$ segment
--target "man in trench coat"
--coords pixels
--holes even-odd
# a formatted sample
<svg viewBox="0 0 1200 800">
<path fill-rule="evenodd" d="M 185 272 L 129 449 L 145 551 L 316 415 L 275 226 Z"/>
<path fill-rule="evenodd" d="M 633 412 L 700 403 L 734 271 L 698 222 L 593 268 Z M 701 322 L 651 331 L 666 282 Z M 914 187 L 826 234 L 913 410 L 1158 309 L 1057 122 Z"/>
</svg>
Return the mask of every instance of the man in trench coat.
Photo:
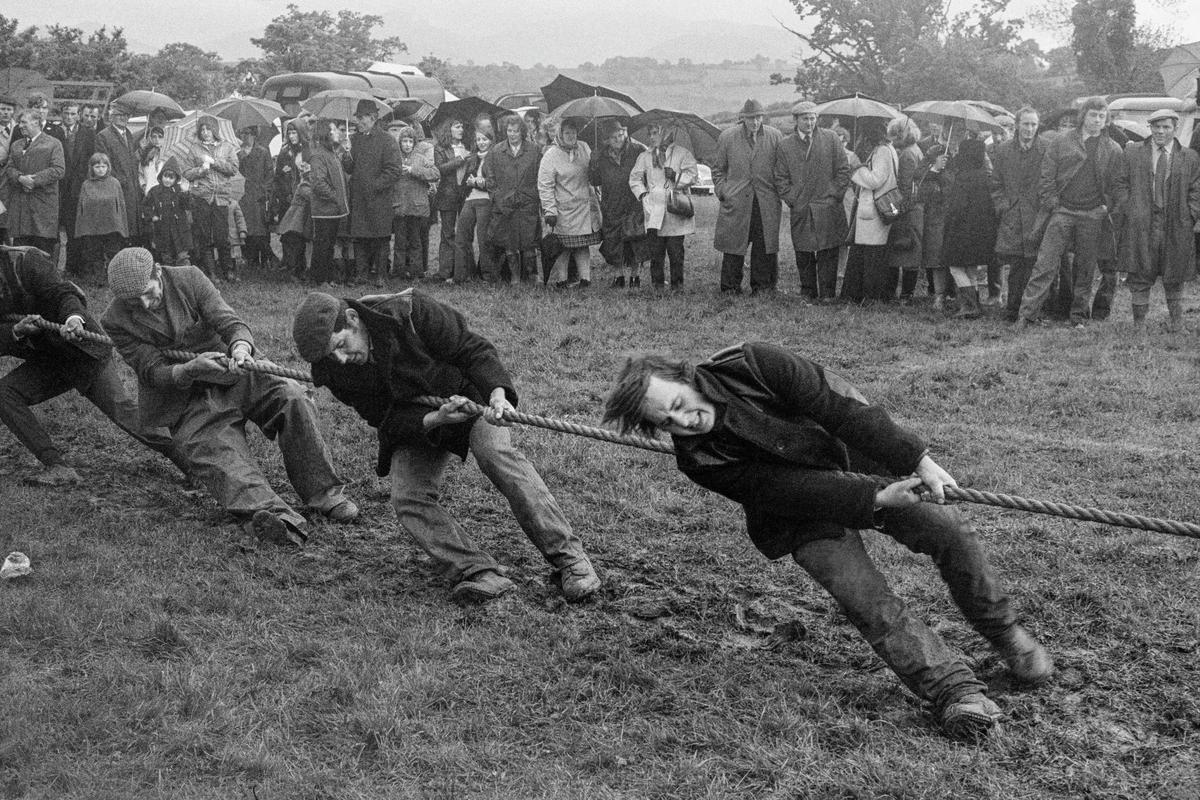
<svg viewBox="0 0 1200 800">
<path fill-rule="evenodd" d="M 995 251 L 999 262 L 1010 264 L 1006 315 L 1009 322 L 1016 322 L 1022 297 L 1037 257 L 1040 233 L 1036 227 L 1041 164 L 1046 150 L 1045 140 L 1038 135 L 1039 113 L 1029 106 L 1017 112 L 1017 136 L 998 145 L 992 155 L 991 195 L 998 222 L 998 230 Z"/>
<path fill-rule="evenodd" d="M 8 228 L 14 244 L 38 247 L 48 254 L 54 254 L 58 239 L 59 205 L 59 183 L 67 171 L 61 142 L 43 131 L 45 119 L 41 111 L 25 110 L 18 118 L 19 130 L 23 137 L 11 146 L 6 174 L 7 182 Z"/>
<path fill-rule="evenodd" d="M 349 174 L 350 232 L 355 241 L 355 261 L 347 264 L 346 282 L 350 283 L 373 270 L 379 282 L 388 274 L 388 258 L 393 216 L 392 197 L 393 188 L 402 175 L 403 163 L 399 145 L 378 123 L 379 111 L 373 103 L 361 100 L 355 110 L 354 121 L 357 131 L 351 138 L 351 152 L 349 157 L 343 157 L 343 163 Z"/>
<path fill-rule="evenodd" d="M 1128 272 L 1127 283 L 1131 291 L 1134 326 L 1143 327 L 1147 315 L 1150 291 L 1157 279 L 1162 279 L 1169 317 L 1168 331 L 1177 332 L 1183 329 L 1182 312 L 1183 284 L 1197 275 L 1194 233 L 1200 220 L 1200 154 L 1182 146 L 1175 138 L 1179 115 L 1173 110 L 1159 110 L 1150 117 L 1151 138 L 1123 152 L 1123 167 L 1118 176 L 1118 194 L 1127 195 L 1119 265 Z"/>
<path fill-rule="evenodd" d="M 776 151 L 783 137 L 778 129 L 763 123 L 764 108 L 757 100 L 747 100 L 739 114 L 739 124 L 723 131 L 718 138 L 718 149 L 712 168 L 715 191 L 720 202 L 713 247 L 723 253 L 720 283 L 721 292 L 740 293 L 746 252 L 751 252 L 750 285 L 752 293 L 774 290 L 777 282 L 777 264 L 781 206 L 774 179 L 774 166 Z"/>
<path fill-rule="evenodd" d="M 834 300 L 836 294 L 838 248 L 845 240 L 848 228 L 843 201 L 849 183 L 850 167 L 839 137 L 830 130 L 817 127 L 816 104 L 804 100 L 791 108 L 797 131 L 782 140 L 776 152 L 774 178 L 777 193 L 790 208 L 791 234 L 802 291 L 806 299 Z"/>
<path fill-rule="evenodd" d="M 110 108 L 109 115 L 110 124 L 96 134 L 96 151 L 108 154 L 111 164 L 111 174 L 121 184 L 125 200 L 129 238 L 132 242 L 140 239 L 140 212 L 142 192 L 139 181 L 139 163 L 136 139 L 128 127 L 129 109 L 114 103 Z"/>
</svg>

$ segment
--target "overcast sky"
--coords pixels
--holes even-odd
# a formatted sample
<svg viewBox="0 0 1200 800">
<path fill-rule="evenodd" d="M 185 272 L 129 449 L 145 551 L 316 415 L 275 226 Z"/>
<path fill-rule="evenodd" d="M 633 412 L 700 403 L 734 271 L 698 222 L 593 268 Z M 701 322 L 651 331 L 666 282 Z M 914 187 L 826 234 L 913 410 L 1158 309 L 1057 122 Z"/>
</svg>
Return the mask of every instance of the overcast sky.
<svg viewBox="0 0 1200 800">
<path fill-rule="evenodd" d="M 706 42 L 695 31 L 702 27 L 718 43 L 724 26 L 744 33 L 756 25 L 778 29 L 776 18 L 790 24 L 799 21 L 789 0 L 607 0 L 596 2 L 554 0 L 354 0 L 353 10 L 384 16 L 388 33 L 402 37 L 410 51 L 396 60 L 412 62 L 429 53 L 464 61 L 469 54 L 479 64 L 508 60 L 526 67 L 538 62 L 568 67 L 617 55 L 653 55 L 655 41 L 662 41 L 684 32 L 698 41 L 694 61 L 704 61 Z M 287 0 L 206 0 L 202 3 L 181 3 L 176 0 L 41 0 L 4 11 L 24 26 L 62 23 L 91 31 L 102 25 L 121 26 L 134 51 L 151 52 L 169 42 L 190 41 L 229 59 L 259 55 L 248 39 L 260 35 L 269 20 L 286 12 Z M 1191 12 L 1195 0 L 1137 0 L 1140 21 L 1172 26 L 1181 42 L 1200 41 L 1200 15 Z M 295 0 L 305 10 L 346 8 L 345 0 Z M 786 42 L 766 36 L 764 44 L 768 57 L 787 57 Z M 1017 16 L 1044 4 L 1044 0 L 1013 0 L 1009 10 Z M 1026 31 L 1047 46 L 1054 44 L 1052 34 L 1031 29 Z M 969 7 L 971 0 L 951 0 L 952 9 Z M 723 24 L 699 26 L 695 23 L 709 21 Z"/>
</svg>

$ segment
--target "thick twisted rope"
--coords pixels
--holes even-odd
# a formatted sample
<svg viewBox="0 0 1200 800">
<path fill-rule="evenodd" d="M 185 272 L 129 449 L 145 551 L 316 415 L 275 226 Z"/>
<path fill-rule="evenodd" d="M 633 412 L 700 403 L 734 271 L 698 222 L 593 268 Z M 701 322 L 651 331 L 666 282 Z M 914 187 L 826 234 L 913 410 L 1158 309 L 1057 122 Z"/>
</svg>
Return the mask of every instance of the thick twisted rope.
<svg viewBox="0 0 1200 800">
<path fill-rule="evenodd" d="M 1098 508 L 1044 501 L 959 487 L 945 487 L 944 492 L 947 499 L 1053 516 L 1200 539 L 1200 524 L 1129 514 Z M 522 424 L 666 454 L 674 454 L 674 446 L 668 442 L 632 434 L 622 434 L 606 429 L 525 413 L 514 409 L 504 413 L 504 420 Z M 244 365 L 243 369 L 312 383 L 309 372 L 278 366 L 270 362 L 256 359 Z M 847 478 L 869 481 L 881 487 L 894 481 L 890 478 L 846 472 Z M 426 395 L 414 398 L 414 402 L 436 408 L 450 402 L 448 398 Z M 185 361 L 195 357 L 197 353 L 175 350 L 162 350 L 163 355 L 174 360 Z M 112 346 L 112 339 L 90 331 L 83 331 L 83 339 Z M 39 318 L 35 323 L 41 329 L 62 333 L 64 326 Z M 463 405 L 463 409 L 475 415 L 482 415 L 486 408 L 468 399 Z"/>
</svg>

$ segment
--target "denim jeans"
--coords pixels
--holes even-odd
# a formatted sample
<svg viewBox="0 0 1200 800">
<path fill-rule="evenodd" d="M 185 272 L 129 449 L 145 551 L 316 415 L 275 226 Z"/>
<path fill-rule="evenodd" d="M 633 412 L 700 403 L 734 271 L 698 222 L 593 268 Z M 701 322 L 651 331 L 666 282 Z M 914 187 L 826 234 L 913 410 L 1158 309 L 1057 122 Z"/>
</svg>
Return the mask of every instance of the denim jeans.
<svg viewBox="0 0 1200 800">
<path fill-rule="evenodd" d="M 1022 319 L 1031 322 L 1036 320 L 1049 293 L 1055 277 L 1058 273 L 1062 255 L 1070 249 L 1075 252 L 1070 318 L 1072 323 L 1080 323 L 1091 317 L 1091 292 L 1097 261 L 1103 226 L 1103 216 L 1098 212 L 1075 212 L 1061 210 L 1054 211 L 1047 225 L 1034 267 L 1022 298 L 1019 314 Z"/>
<path fill-rule="evenodd" d="M 490 200 L 471 200 L 466 202 L 457 217 L 455 239 L 456 255 L 453 277 L 456 282 L 464 283 L 477 277 L 490 282 L 498 279 L 492 243 L 487 236 L 491 217 L 492 205 Z M 474 257 L 474 244 L 478 234 L 480 251 L 477 263 Z"/>
<path fill-rule="evenodd" d="M 497 562 L 473 542 L 465 530 L 439 502 L 447 466 L 454 456 L 450 452 L 432 447 L 405 445 L 393 451 L 391 466 L 391 500 L 400 525 L 437 564 L 447 578 L 456 583 L 482 571 L 499 569 Z M 492 425 L 480 419 L 473 424 L 468 445 L 481 471 L 507 500 L 520 528 L 555 569 L 567 567 L 585 557 L 583 545 L 573 532 L 565 516 L 533 465 L 512 445 L 509 428 Z"/>
<path fill-rule="evenodd" d="M 226 510 L 245 518 L 260 510 L 270 511 L 294 527 L 302 527 L 306 520 L 275 492 L 251 454 L 245 431 L 247 421 L 255 423 L 268 438 L 278 442 L 290 483 L 308 506 L 325 513 L 345 500 L 343 481 L 335 474 L 320 428 L 310 391 L 294 381 L 251 371 L 230 387 L 213 385 L 196 389 L 188 406 L 172 428 L 173 439 L 187 458 L 191 472 Z"/>
<path fill-rule="evenodd" d="M 868 556 L 860 532 L 847 530 L 839 538 L 814 540 L 797 547 L 792 558 L 832 595 L 864 638 L 912 692 L 940 708 L 968 694 L 984 691 L 985 686 L 976 678 L 960 654 L 956 653 L 933 631 L 909 611 Z M 916 553 L 931 556 L 958 607 L 969 622 L 988 642 L 999 643 L 1017 620 L 996 574 L 989 566 L 974 531 L 956 509 L 926 504 L 884 511 L 884 533 Z"/>
</svg>

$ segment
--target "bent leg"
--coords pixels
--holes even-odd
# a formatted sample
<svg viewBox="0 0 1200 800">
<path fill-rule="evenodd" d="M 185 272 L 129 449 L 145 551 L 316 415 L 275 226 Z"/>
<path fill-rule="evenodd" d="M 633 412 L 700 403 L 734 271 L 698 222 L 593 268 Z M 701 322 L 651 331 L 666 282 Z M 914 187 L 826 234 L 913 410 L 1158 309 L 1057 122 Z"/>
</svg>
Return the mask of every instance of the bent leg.
<svg viewBox="0 0 1200 800">
<path fill-rule="evenodd" d="M 0 419 L 12 432 L 17 439 L 47 468 L 63 462 L 62 453 L 54 444 L 30 408 L 68 391 L 74 386 L 68 372 L 48 365 L 24 361 L 0 379 Z"/>
<path fill-rule="evenodd" d="M 868 556 L 859 532 L 847 531 L 840 538 L 815 540 L 802 545 L 793 552 L 793 559 L 832 595 L 864 638 L 910 690 L 940 709 L 967 695 L 984 691 L 985 687 L 974 675 L 961 656 L 950 649 L 936 633 L 910 613 L 903 601 L 896 595 Z"/>
<path fill-rule="evenodd" d="M 86 383 L 79 385 L 79 392 L 120 428 L 140 443 L 171 461 L 186 475 L 189 469 L 187 460 L 177 447 L 166 429 L 145 429 L 140 422 L 138 405 L 126 388 L 120 377 L 115 360 L 111 357 L 100 365 Z"/>
</svg>

